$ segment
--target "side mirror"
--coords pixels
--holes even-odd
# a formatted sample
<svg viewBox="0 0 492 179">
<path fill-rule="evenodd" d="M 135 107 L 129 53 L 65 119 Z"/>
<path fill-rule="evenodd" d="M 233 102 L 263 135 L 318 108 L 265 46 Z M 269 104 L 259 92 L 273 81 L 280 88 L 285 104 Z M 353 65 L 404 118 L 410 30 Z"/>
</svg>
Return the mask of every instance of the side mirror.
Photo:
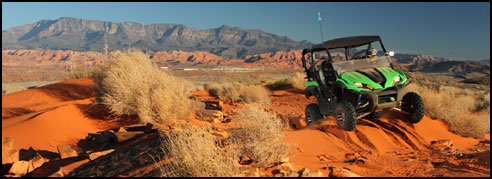
<svg viewBox="0 0 492 179">
<path fill-rule="evenodd" d="M 394 56 L 394 51 L 390 51 L 386 53 L 388 54 L 387 55 L 391 56 L 390 57 Z"/>
</svg>

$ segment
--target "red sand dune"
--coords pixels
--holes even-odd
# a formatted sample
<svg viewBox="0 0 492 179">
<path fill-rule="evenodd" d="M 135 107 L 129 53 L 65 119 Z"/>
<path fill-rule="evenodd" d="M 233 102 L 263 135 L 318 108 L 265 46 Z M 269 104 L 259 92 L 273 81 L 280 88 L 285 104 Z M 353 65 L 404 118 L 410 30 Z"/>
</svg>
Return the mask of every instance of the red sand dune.
<svg viewBox="0 0 492 179">
<path fill-rule="evenodd" d="M 432 167 L 431 161 L 442 159 L 434 156 L 430 143 L 442 139 L 450 139 L 455 150 L 465 153 L 480 144 L 480 140 L 468 137 L 463 137 L 450 132 L 447 125 L 442 120 L 431 119 L 426 116 L 421 122 L 414 124 L 405 121 L 406 117 L 402 113 L 395 111 L 386 111 L 380 119 L 375 120 L 359 119 L 355 132 L 349 132 L 339 129 L 333 117 L 327 117 L 322 121 L 307 127 L 304 121 L 304 109 L 306 105 L 315 102 L 315 99 L 306 99 L 303 94 L 291 89 L 287 90 L 272 91 L 272 104 L 266 109 L 278 112 L 282 118 L 286 118 L 293 124 L 295 124 L 297 129 L 287 132 L 287 141 L 297 146 L 291 161 L 296 170 L 306 167 L 313 170 L 329 166 L 346 167 L 363 176 L 484 176 L 484 173 L 477 174 L 473 172 L 462 174 L 462 172 L 438 171 Z M 345 162 L 345 161 L 354 157 L 346 155 L 351 153 L 366 157 L 368 162 L 361 166 Z M 489 147 L 487 158 L 481 158 L 476 160 L 489 160 L 490 152 Z M 485 166 L 479 166 L 477 170 L 490 169 Z M 487 134 L 485 141 L 490 141 L 490 134 Z M 448 160 L 457 163 L 463 163 L 463 161 Z M 326 176 L 329 170 L 321 170 Z M 463 167 L 469 164 L 459 164 Z M 408 160 L 408 157 L 417 158 Z M 490 174 L 485 171 L 485 176 Z"/>
<path fill-rule="evenodd" d="M 490 146 L 485 153 L 473 154 L 474 158 L 468 159 L 458 159 L 453 156 L 447 157 L 436 154 L 430 146 L 431 141 L 446 139 L 452 140 L 454 148 L 458 151 L 465 153 L 478 146 L 481 140 L 459 136 L 449 131 L 447 125 L 440 120 L 431 119 L 426 116 L 419 124 L 412 124 L 405 121 L 405 116 L 399 112 L 393 111 L 384 112 L 382 117 L 377 120 L 360 119 L 355 131 L 347 132 L 338 128 L 333 118 L 328 117 L 323 121 L 306 128 L 304 121 L 304 109 L 307 104 L 314 102 L 314 99 L 306 99 L 304 95 L 293 89 L 272 91 L 272 104 L 265 107 L 267 111 L 275 113 L 281 118 L 289 120 L 296 128 L 286 132 L 286 141 L 294 145 L 294 154 L 289 158 L 295 169 L 307 168 L 313 170 L 320 170 L 328 176 L 328 170 L 322 168 L 329 166 L 345 167 L 362 176 L 490 176 Z M 14 148 L 19 149 L 32 147 L 37 150 L 45 150 L 57 153 L 56 145 L 66 144 L 76 147 L 78 141 L 86 137 L 88 133 L 94 133 L 124 124 L 111 122 L 108 111 L 102 106 L 94 105 L 95 91 L 94 81 L 88 78 L 69 80 L 34 89 L 26 90 L 2 96 L 2 137 L 10 137 L 14 139 Z M 241 106 L 236 104 L 230 105 L 226 103 L 224 113 L 228 115 Z M 357 164 L 345 161 L 356 156 L 364 156 L 366 162 Z M 204 100 L 213 99 L 205 92 L 194 92 L 195 96 Z M 444 159 L 449 162 L 440 167 L 434 167 L 432 161 Z M 69 166 L 70 170 L 89 161 L 85 160 Z M 490 135 L 486 135 L 486 141 L 490 141 Z M 129 120 L 126 124 L 136 122 Z"/>
<path fill-rule="evenodd" d="M 63 144 L 76 145 L 79 140 L 85 138 L 88 133 L 94 133 L 108 127 L 108 125 L 94 119 L 87 109 L 90 107 L 95 95 L 94 86 L 94 81 L 89 78 L 74 80 L 69 80 L 33 89 L 26 90 L 5 95 L 2 96 L 2 137 L 10 137 L 14 139 L 14 146 L 17 150 L 22 148 L 27 149 L 32 146 L 35 149 L 39 149 L 57 152 L 56 146 Z"/>
</svg>

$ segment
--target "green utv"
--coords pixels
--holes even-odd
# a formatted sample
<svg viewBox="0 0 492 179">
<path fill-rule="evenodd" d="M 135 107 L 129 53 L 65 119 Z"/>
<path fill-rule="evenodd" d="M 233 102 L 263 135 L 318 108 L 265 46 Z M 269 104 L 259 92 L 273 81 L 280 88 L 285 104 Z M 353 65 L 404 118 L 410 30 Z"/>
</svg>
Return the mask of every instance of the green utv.
<svg viewBox="0 0 492 179">
<path fill-rule="evenodd" d="M 339 127 L 344 130 L 349 131 L 355 130 L 358 118 L 366 117 L 374 119 L 380 117 L 383 109 L 393 109 L 401 111 L 407 115 L 412 123 L 417 123 L 421 121 L 424 115 L 424 105 L 422 99 L 417 93 L 411 92 L 402 95 L 403 90 L 410 82 L 402 71 L 394 69 L 393 65 L 390 57 L 394 55 L 394 51 L 386 52 L 386 51 L 379 36 L 355 36 L 331 40 L 315 45 L 311 48 L 302 50 L 302 65 L 306 72 L 308 81 L 306 86 L 305 93 L 306 97 L 315 96 L 317 100 L 318 104 L 313 103 L 308 105 L 305 110 L 305 119 L 308 126 L 314 122 L 320 120 L 329 115 L 334 116 Z"/>
</svg>

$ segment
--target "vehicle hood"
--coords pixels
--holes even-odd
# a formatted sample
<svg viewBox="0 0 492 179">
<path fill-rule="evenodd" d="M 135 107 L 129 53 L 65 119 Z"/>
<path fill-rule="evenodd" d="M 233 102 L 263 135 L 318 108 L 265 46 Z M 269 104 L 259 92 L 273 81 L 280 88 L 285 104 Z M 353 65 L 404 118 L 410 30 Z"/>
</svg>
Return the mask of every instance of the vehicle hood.
<svg viewBox="0 0 492 179">
<path fill-rule="evenodd" d="M 405 82 L 407 78 L 400 70 L 394 70 L 389 67 L 379 67 L 377 68 L 369 68 L 352 71 L 345 72 L 340 75 L 341 81 L 345 83 L 348 88 L 355 87 L 353 83 L 357 82 L 361 83 L 365 86 L 368 85 L 374 89 L 381 89 L 388 88 L 394 86 L 393 83 L 394 79 L 399 75 L 401 79 L 399 83 L 394 85 L 401 84 Z M 366 91 L 368 90 L 363 90 Z"/>
</svg>

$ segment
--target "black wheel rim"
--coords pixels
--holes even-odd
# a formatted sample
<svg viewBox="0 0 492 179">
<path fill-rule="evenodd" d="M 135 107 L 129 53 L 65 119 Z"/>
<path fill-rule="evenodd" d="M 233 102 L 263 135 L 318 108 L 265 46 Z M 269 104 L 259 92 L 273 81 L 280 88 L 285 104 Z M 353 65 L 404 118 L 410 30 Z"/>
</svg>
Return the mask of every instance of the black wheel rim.
<svg viewBox="0 0 492 179">
<path fill-rule="evenodd" d="M 410 113 L 412 113 L 414 110 L 415 106 L 412 104 L 408 102 L 404 105 L 403 110 L 404 111 Z"/>
<path fill-rule="evenodd" d="M 336 118 L 337 122 L 340 122 L 338 123 L 343 124 L 345 119 L 344 116 L 343 110 L 342 109 L 338 109 L 337 111 L 337 115 Z"/>
<path fill-rule="evenodd" d="M 312 116 L 310 112 L 308 112 L 306 117 L 306 121 L 309 126 L 313 121 Z"/>
</svg>

